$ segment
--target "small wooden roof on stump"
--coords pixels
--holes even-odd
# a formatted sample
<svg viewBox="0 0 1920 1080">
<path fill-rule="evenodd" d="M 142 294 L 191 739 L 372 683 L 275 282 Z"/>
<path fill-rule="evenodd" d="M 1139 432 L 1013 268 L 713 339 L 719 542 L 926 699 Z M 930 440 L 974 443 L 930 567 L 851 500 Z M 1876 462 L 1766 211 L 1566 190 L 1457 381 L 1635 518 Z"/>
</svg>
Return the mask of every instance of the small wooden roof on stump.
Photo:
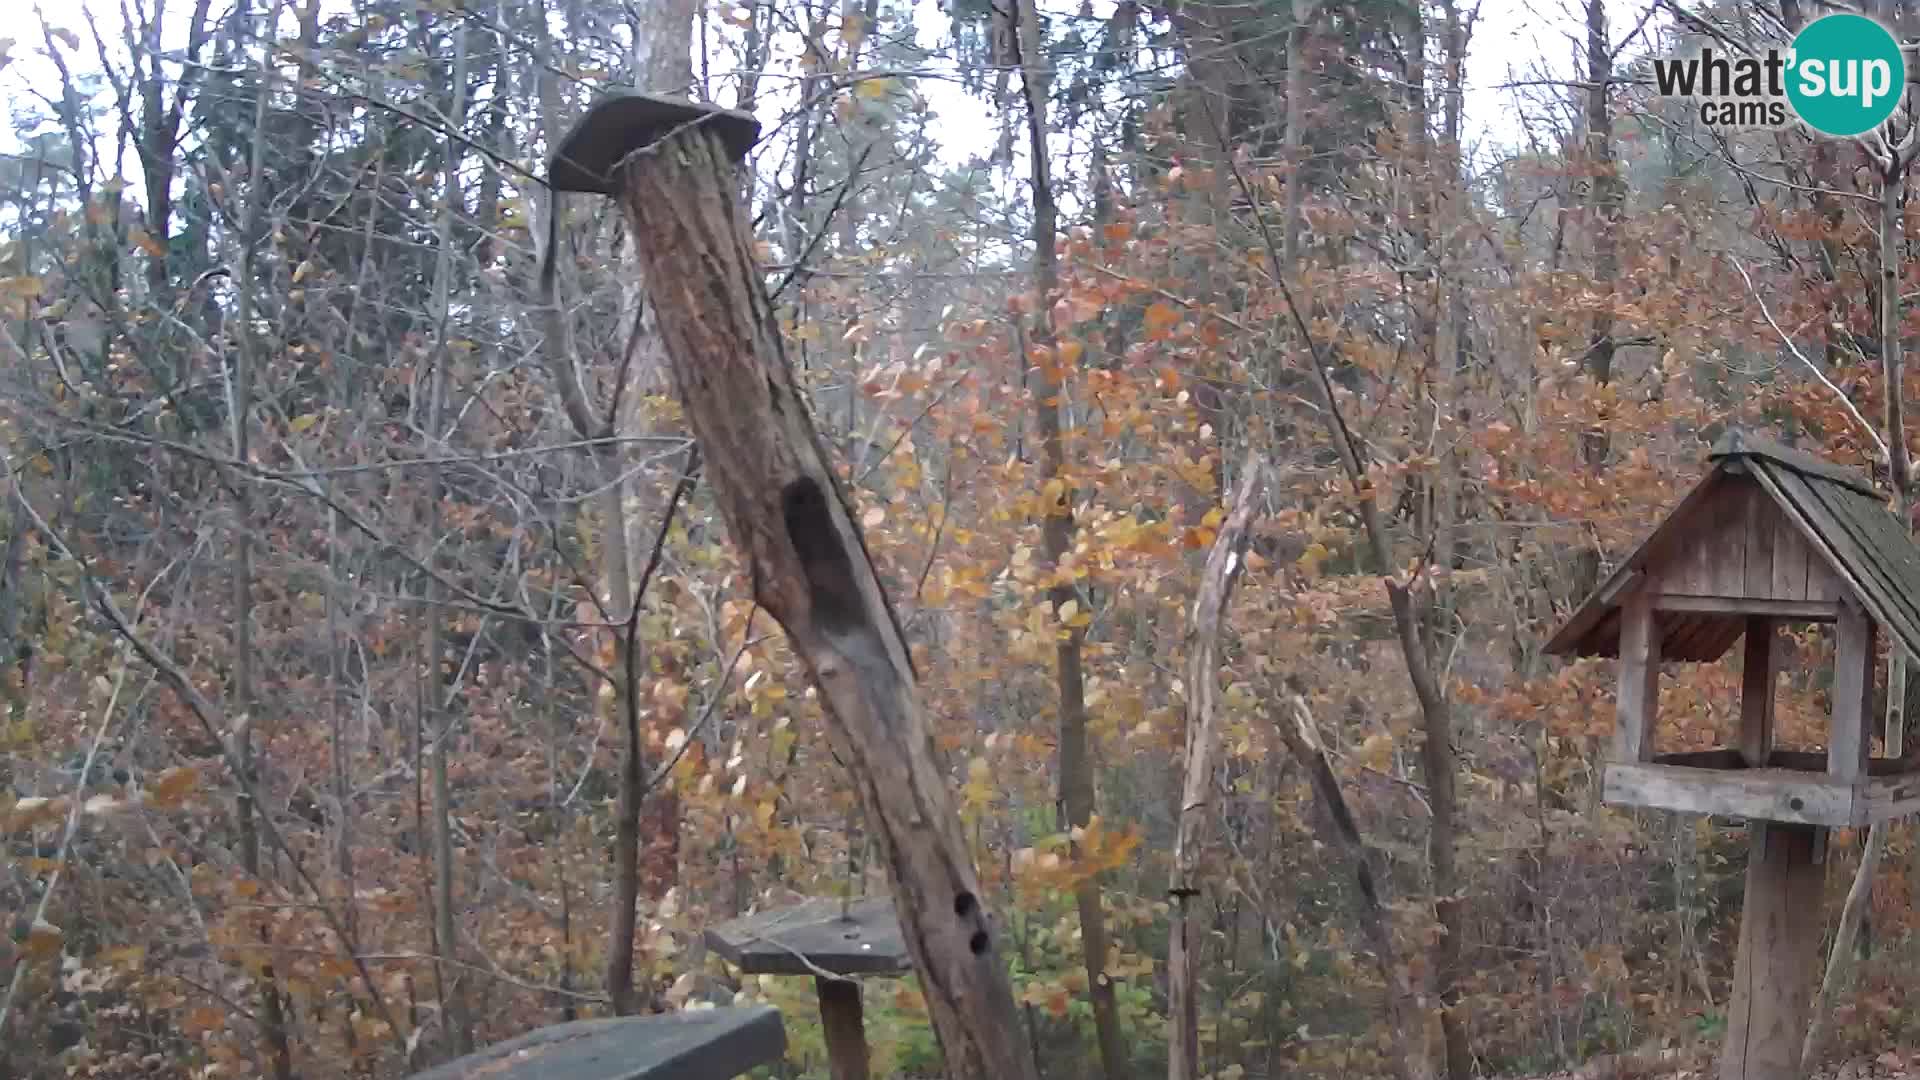
<svg viewBox="0 0 1920 1080">
<path fill-rule="evenodd" d="M 1867 477 L 1786 447 L 1733 431 L 1712 448 L 1712 470 L 1590 596 L 1545 646 L 1551 655 L 1620 657 L 1615 738 L 1602 793 L 1609 803 L 1825 826 L 1855 826 L 1920 812 L 1920 775 L 1907 772 L 1909 762 L 1871 758 L 1868 722 L 1874 685 L 1875 634 L 1883 629 L 1908 656 L 1920 656 L 1920 547 Z M 1653 748 L 1662 661 L 1716 661 L 1744 637 L 1746 645 L 1738 748 L 1660 755 Z M 1825 754 L 1776 751 L 1772 742 L 1777 627 L 1808 622 L 1836 624 L 1832 711 Z"/>
<path fill-rule="evenodd" d="M 708 946 L 748 974 L 816 975 L 821 971 L 841 976 L 901 974 L 913 965 L 890 897 L 875 897 L 846 904 L 839 899 L 814 899 L 740 918 L 706 931 Z"/>
</svg>

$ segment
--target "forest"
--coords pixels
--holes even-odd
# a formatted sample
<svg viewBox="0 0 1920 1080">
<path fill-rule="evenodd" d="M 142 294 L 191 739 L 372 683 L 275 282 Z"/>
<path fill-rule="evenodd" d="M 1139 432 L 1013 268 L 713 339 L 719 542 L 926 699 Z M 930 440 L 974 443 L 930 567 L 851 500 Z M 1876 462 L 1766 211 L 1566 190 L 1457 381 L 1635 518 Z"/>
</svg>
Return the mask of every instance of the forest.
<svg viewBox="0 0 1920 1080">
<path fill-rule="evenodd" d="M 1920 91 L 1899 80 L 1884 124 L 1835 137 L 1767 108 L 1664 94 L 1673 56 L 1760 57 L 1841 6 L 1791 0 L 529 0 L 128 0 L 7 8 L 0 43 L 0 920 L 0 1077 L 402 1078 L 552 1023 L 761 1004 L 781 1010 L 787 1049 L 766 1080 L 830 1076 L 812 979 L 741 972 L 709 944 L 711 927 L 801 901 L 895 897 L 911 916 L 883 769 L 742 541 L 725 444 L 708 441 L 672 331 L 717 301 L 644 237 L 671 212 L 549 187 L 558 140 L 599 99 L 632 88 L 752 114 L 759 138 L 729 174 L 769 329 L 833 480 L 886 603 L 912 754 L 924 726 L 939 830 L 979 890 L 984 998 L 910 972 L 862 980 L 872 1076 L 1216 1079 L 1708 1076 L 1732 1019 L 1750 823 L 1615 804 L 1602 794 L 1616 727 L 1617 661 L 1549 655 L 1552 635 L 1712 468 L 1711 447 L 1742 431 L 1855 471 L 1909 532 L 1920 520 L 1905 345 L 1916 322 Z M 1832 830 L 1821 863 L 1803 1076 L 1902 1077 L 1919 1068 L 1920 1005 L 1909 1001 L 1920 834 L 1902 821 Z M 1726 747 L 1742 724 L 1739 649 L 1726 662 L 1653 664 L 1663 752 Z M 1840 699 L 1833 625 L 1806 624 L 1780 640 L 1772 733 L 1782 747 L 1822 748 Z M 1908 655 L 1882 634 L 1862 693 L 1884 755 L 1905 747 Z M 1886 0 L 1866 10 L 1904 41 L 1920 40 L 1920 6 Z M 997 1073 L 953 1035 L 970 1023 L 1018 1061 Z"/>
</svg>

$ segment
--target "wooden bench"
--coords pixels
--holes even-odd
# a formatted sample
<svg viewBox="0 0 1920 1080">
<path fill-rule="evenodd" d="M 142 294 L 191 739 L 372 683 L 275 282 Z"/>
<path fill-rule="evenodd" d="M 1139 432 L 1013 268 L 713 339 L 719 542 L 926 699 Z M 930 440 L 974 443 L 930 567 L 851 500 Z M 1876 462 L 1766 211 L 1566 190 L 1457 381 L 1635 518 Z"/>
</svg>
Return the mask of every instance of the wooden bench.
<svg viewBox="0 0 1920 1080">
<path fill-rule="evenodd" d="M 660 1015 L 583 1020 L 539 1029 L 413 1076 L 413 1080 L 732 1080 L 756 1067 L 779 1060 L 785 1053 L 784 1027 L 778 1010 L 767 1006 L 686 1011 Z"/>
</svg>

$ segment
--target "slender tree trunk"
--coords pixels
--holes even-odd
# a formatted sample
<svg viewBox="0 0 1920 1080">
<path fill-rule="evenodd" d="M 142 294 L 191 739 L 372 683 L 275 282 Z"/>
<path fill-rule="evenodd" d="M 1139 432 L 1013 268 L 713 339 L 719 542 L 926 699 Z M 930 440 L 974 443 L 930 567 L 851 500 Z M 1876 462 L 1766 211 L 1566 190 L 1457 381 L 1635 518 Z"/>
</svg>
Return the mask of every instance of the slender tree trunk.
<svg viewBox="0 0 1920 1080">
<path fill-rule="evenodd" d="M 1611 383 L 1615 350 L 1613 304 L 1618 267 L 1617 227 L 1624 193 L 1614 162 L 1609 94 L 1613 53 L 1608 38 L 1605 0 L 1586 0 L 1586 64 L 1589 83 L 1585 114 L 1586 137 L 1580 164 L 1588 173 L 1588 214 L 1592 229 L 1593 285 L 1600 298 L 1589 341 L 1579 360 L 1585 374 L 1598 387 Z M 1609 419 L 1601 415 L 1580 434 L 1580 453 L 1593 478 L 1606 472 L 1610 455 Z M 1577 604 L 1598 585 L 1602 554 L 1597 545 L 1589 543 L 1575 554 L 1571 595 Z"/>
<path fill-rule="evenodd" d="M 647 893 L 658 894 L 676 871 L 670 857 L 678 848 L 679 812 L 677 797 L 665 792 L 655 796 L 651 807 L 644 806 L 645 742 L 637 699 L 638 673 L 644 660 L 638 633 L 633 557 L 632 514 L 651 516 L 660 509 L 648 486 L 625 481 L 632 456 L 616 443 L 596 453 L 607 489 L 602 499 L 603 574 L 609 619 L 616 625 L 615 692 L 608 704 L 623 736 L 617 807 L 614 908 L 606 980 L 616 1014 L 629 1015 L 652 1007 L 652 988 L 638 986 L 634 968 L 638 913 L 645 877 L 654 879 Z M 627 259 L 624 325 L 634 328 L 615 378 L 615 397 L 607 406 L 606 430 L 610 434 L 652 430 L 641 401 L 665 389 L 664 364 L 649 282 L 637 258 Z M 674 95 L 689 94 L 694 83 L 691 56 L 693 26 L 699 5 L 682 0 L 652 0 L 641 11 L 636 34 L 636 72 L 642 84 L 653 91 Z M 642 845 L 655 855 L 643 876 Z M 648 808 L 658 838 L 645 836 Z"/>
<path fill-rule="evenodd" d="M 1377 882 L 1372 859 L 1322 745 L 1305 698 L 1298 691 L 1288 690 L 1281 695 L 1290 717 L 1276 719 L 1276 729 L 1304 771 L 1330 829 L 1322 831 L 1349 862 L 1360 901 L 1359 923 L 1386 987 L 1388 1022 L 1402 1080 L 1432 1080 L 1434 1072 L 1424 1033 L 1423 1015 L 1393 943 L 1391 916 Z"/>
<path fill-rule="evenodd" d="M 1169 893 L 1171 900 L 1168 964 L 1169 1080 L 1197 1080 L 1199 1073 L 1196 930 L 1188 912 L 1193 897 L 1199 894 L 1199 857 L 1216 783 L 1214 758 L 1219 738 L 1217 729 L 1218 649 L 1225 612 L 1240 575 L 1257 507 L 1262 463 L 1254 452 L 1245 461 L 1240 489 L 1210 551 L 1200 582 L 1186 634 L 1186 735 L 1182 770 L 1183 776 Z"/>
<path fill-rule="evenodd" d="M 252 460 L 250 431 L 254 381 L 262 353 L 254 332 L 255 254 L 263 235 L 268 194 L 264 180 L 266 127 L 273 76 L 272 43 L 282 6 L 275 0 L 262 31 L 267 44 L 262 50 L 254 108 L 254 130 L 249 159 L 248 186 L 239 240 L 240 250 L 234 285 L 236 292 L 235 329 L 238 347 L 234 358 L 232 434 L 233 458 L 243 464 Z M 252 625 L 254 480 L 243 476 L 238 481 L 232 607 L 236 638 L 233 675 L 234 710 L 239 716 L 232 739 L 238 766 L 245 780 L 237 802 L 242 867 L 254 879 L 265 878 L 257 816 L 262 812 L 247 793 L 257 789 L 258 763 L 255 757 L 253 731 L 256 715 Z M 267 960 L 257 980 L 263 1041 L 270 1074 L 277 1080 L 292 1080 L 292 1060 L 283 1002 L 273 964 Z M 269 930 L 263 926 L 259 933 L 263 947 L 272 944 Z"/>
<path fill-rule="evenodd" d="M 1047 505 L 1042 544 L 1049 569 L 1058 570 L 1073 547 L 1073 489 L 1067 473 L 1060 415 L 1066 391 L 1067 365 L 1059 353 L 1052 323 L 1052 304 L 1058 288 L 1057 217 L 1049 161 L 1047 107 L 1050 82 L 1034 0 L 1016 0 L 1014 33 L 1027 109 L 1032 198 L 1034 209 L 1034 274 L 1038 306 L 1031 333 L 1032 350 L 1041 367 L 1035 401 L 1037 433 L 1041 444 L 1041 488 L 1060 488 L 1057 501 Z M 1067 830 L 1087 825 L 1094 813 L 1095 791 L 1087 731 L 1081 625 L 1070 625 L 1056 649 L 1058 691 L 1060 812 Z M 1113 985 L 1106 968 L 1109 945 L 1098 876 L 1086 876 L 1075 889 L 1087 978 L 1101 1060 L 1107 1080 L 1123 1080 L 1129 1069 Z M 1049 588 L 1049 603 L 1057 613 L 1077 599 L 1077 591 L 1068 580 Z"/>
<path fill-rule="evenodd" d="M 19 489 L 20 473 L 10 470 L 6 490 L 0 493 L 0 521 L 6 529 L 6 542 L 0 549 L 0 704 L 10 703 L 16 708 L 23 708 L 27 699 L 25 657 L 30 654 L 20 635 L 26 601 L 24 566 L 26 516 L 16 506 L 25 496 Z M 20 686 L 14 687 L 16 669 Z"/>
<path fill-rule="evenodd" d="M 455 744 L 448 690 L 444 636 L 445 592 L 437 577 L 428 576 L 424 635 L 426 729 L 431 737 L 435 944 L 442 962 L 441 983 L 447 1030 L 456 1057 L 470 1053 L 475 1049 L 472 1024 L 466 1002 L 459 959 L 461 951 L 458 931 L 449 762 Z M 427 428 L 431 451 L 437 460 L 442 454 L 444 414 L 449 379 L 451 299 L 455 213 L 463 203 L 459 175 L 463 144 L 449 135 L 444 152 L 442 205 L 439 214 L 433 308 L 438 331 L 428 390 Z M 437 464 L 429 468 L 425 566 L 438 566 L 442 527 L 442 506 L 446 493 L 442 467 Z M 452 74 L 452 104 L 448 116 L 454 130 L 459 130 L 465 120 L 468 30 L 462 23 L 453 30 L 456 50 Z"/>
<path fill-rule="evenodd" d="M 1292 0 L 1293 25 L 1288 33 L 1285 120 L 1283 144 L 1288 173 L 1283 199 L 1281 255 L 1289 273 L 1296 271 L 1307 168 L 1306 140 L 1309 83 L 1306 53 L 1319 11 L 1319 0 Z"/>
</svg>

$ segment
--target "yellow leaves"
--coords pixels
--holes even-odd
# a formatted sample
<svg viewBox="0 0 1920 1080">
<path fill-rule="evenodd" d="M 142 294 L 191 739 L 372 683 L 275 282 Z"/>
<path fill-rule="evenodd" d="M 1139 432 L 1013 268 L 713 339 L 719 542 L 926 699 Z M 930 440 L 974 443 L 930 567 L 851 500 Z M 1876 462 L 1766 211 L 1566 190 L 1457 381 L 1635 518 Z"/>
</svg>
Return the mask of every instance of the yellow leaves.
<svg viewBox="0 0 1920 1080">
<path fill-rule="evenodd" d="M 129 239 L 137 247 L 150 256 L 157 258 L 164 258 L 168 254 L 167 247 L 142 228 L 132 227 L 129 231 Z"/>
<path fill-rule="evenodd" d="M 124 971 L 137 972 L 145 966 L 147 951 L 145 946 L 133 945 L 105 950 L 102 955 L 105 964 Z"/>
<path fill-rule="evenodd" d="M 147 802 L 151 805 L 162 809 L 178 806 L 199 788 L 199 775 L 193 766 L 178 766 L 164 770 L 158 774 L 147 793 Z"/>
<path fill-rule="evenodd" d="M 1321 564 L 1330 557 L 1331 553 L 1326 546 L 1317 541 L 1310 544 L 1296 561 L 1296 565 L 1307 577 L 1312 578 L 1319 576 Z"/>
<path fill-rule="evenodd" d="M 41 797 L 27 797 L 16 801 L 6 820 L 10 830 L 24 830 L 43 823 L 58 820 L 64 811 L 66 800 Z"/>
<path fill-rule="evenodd" d="M 839 31 L 839 36 L 850 52 L 859 48 L 866 38 L 866 20 L 862 15 L 849 13 L 844 18 Z"/>
<path fill-rule="evenodd" d="M 1048 479 L 1042 489 L 1042 499 L 1048 513 L 1056 515 L 1067 513 L 1070 509 L 1067 499 L 1068 490 L 1066 481 L 1058 477 Z"/>
<path fill-rule="evenodd" d="M 13 276 L 0 279 L 0 297 L 20 299 L 32 299 L 40 297 L 44 291 L 44 279 L 33 276 Z"/>
<path fill-rule="evenodd" d="M 991 763 L 985 756 L 977 756 L 969 760 L 967 779 L 961 789 L 963 816 L 970 821 L 975 820 L 1001 796 L 1002 788 Z"/>
<path fill-rule="evenodd" d="M 1067 630 L 1087 627 L 1092 621 L 1091 613 L 1082 611 L 1076 599 L 1071 599 L 1059 605 L 1056 615 L 1062 628 L 1060 640 L 1067 640 L 1068 636 Z"/>
<path fill-rule="evenodd" d="M 319 414 L 309 413 L 295 417 L 288 425 L 292 433 L 304 433 L 315 425 L 319 419 Z"/>
<path fill-rule="evenodd" d="M 36 917 L 27 929 L 23 942 L 24 951 L 28 956 L 42 959 L 59 955 L 64 941 L 64 930 L 40 917 Z"/>
<path fill-rule="evenodd" d="M 181 1022 L 182 1033 L 189 1035 L 198 1035 L 219 1031 L 224 1027 L 226 1016 L 222 1009 L 211 1006 L 198 1006 L 187 1010 Z"/>
<path fill-rule="evenodd" d="M 1354 756 L 1361 764 L 1371 769 L 1383 772 L 1390 770 L 1395 742 L 1393 734 L 1381 732 L 1368 736 L 1357 750 Z"/>
</svg>

